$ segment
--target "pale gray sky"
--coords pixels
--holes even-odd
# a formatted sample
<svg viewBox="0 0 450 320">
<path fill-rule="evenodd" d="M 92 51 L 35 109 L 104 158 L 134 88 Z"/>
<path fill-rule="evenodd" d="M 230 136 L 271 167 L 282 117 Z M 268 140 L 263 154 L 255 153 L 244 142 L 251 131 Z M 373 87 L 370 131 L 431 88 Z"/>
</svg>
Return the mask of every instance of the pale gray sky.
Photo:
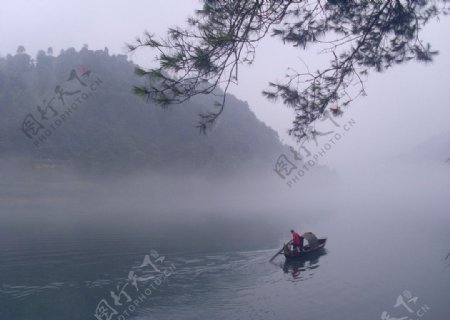
<svg viewBox="0 0 450 320">
<path fill-rule="evenodd" d="M 335 168 L 356 161 L 363 163 L 389 158 L 405 152 L 420 142 L 450 129 L 450 38 L 448 34 L 450 27 L 450 19 L 444 16 L 440 22 L 434 21 L 424 30 L 423 38 L 441 52 L 432 65 L 410 63 L 383 73 L 370 75 L 366 84 L 368 96 L 359 99 L 351 105 L 347 117 L 354 118 L 357 124 L 352 130 L 327 156 L 323 162 Z M 186 22 L 187 17 L 200 5 L 198 0 L 134 0 L 130 1 L 94 0 L 61 1 L 53 0 L 0 0 L 0 55 L 14 53 L 19 45 L 24 45 L 28 53 L 34 55 L 38 50 L 53 47 L 55 54 L 68 47 L 79 49 L 86 43 L 92 49 L 103 49 L 106 45 L 112 53 L 125 53 L 125 42 L 131 42 L 145 30 L 158 35 L 163 35 L 167 27 Z M 277 131 L 285 142 L 289 141 L 286 131 L 290 126 L 293 114 L 280 103 L 270 103 L 260 94 L 269 81 L 283 79 L 284 73 L 289 66 L 301 68 L 300 57 L 309 64 L 316 65 L 324 59 L 317 56 L 318 49 L 311 48 L 307 52 L 284 46 L 274 38 L 261 43 L 256 54 L 256 63 L 250 67 L 242 67 L 238 86 L 231 88 L 231 92 L 248 102 L 258 117 Z M 155 53 L 143 52 L 132 57 L 134 61 L 145 64 L 153 59 Z"/>
</svg>

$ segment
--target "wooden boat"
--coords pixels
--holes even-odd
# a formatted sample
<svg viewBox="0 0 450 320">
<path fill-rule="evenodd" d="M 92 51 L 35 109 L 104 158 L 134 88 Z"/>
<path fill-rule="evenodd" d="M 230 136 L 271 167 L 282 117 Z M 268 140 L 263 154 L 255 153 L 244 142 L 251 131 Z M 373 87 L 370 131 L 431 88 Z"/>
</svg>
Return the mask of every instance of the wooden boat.
<svg viewBox="0 0 450 320">
<path fill-rule="evenodd" d="M 290 243 L 284 245 L 283 250 L 284 257 L 288 260 L 297 259 L 301 259 L 310 257 L 324 249 L 327 239 L 328 238 L 317 238 L 313 233 L 310 232 L 303 234 L 303 238 L 308 241 L 308 245 L 303 246 L 303 251 L 299 252 L 291 250 Z"/>
</svg>

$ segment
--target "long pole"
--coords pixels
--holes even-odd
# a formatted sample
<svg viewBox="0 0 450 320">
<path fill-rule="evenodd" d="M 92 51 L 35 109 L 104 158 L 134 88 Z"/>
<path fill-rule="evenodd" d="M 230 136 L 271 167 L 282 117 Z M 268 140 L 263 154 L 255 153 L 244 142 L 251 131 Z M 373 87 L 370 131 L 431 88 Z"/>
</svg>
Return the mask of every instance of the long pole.
<svg viewBox="0 0 450 320">
<path fill-rule="evenodd" d="M 291 244 L 292 242 L 292 240 L 290 241 L 286 244 L 284 245 L 282 249 L 275 254 L 269 261 L 270 262 L 276 258 L 277 256 L 283 252 L 285 246 Z"/>
</svg>

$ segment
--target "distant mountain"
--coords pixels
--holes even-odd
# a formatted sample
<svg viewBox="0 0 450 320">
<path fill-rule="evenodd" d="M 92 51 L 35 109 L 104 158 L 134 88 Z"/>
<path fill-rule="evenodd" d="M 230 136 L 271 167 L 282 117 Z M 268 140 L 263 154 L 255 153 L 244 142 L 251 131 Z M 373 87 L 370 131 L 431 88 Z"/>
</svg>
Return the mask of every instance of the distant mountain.
<svg viewBox="0 0 450 320">
<path fill-rule="evenodd" d="M 57 56 L 41 51 L 34 60 L 21 49 L 15 54 L 0 59 L 0 150 L 2 158 L 14 158 L 36 162 L 36 166 L 60 166 L 68 165 L 86 168 L 112 168 L 116 169 L 150 167 L 160 170 L 213 170 L 222 169 L 226 171 L 262 163 L 272 166 L 275 158 L 284 150 L 276 132 L 257 119 L 246 103 L 232 96 L 228 96 L 226 108 L 214 129 L 206 135 L 201 135 L 196 127 L 199 112 L 214 111 L 214 96 L 200 96 L 180 105 L 171 106 L 165 110 L 151 103 L 146 102 L 132 94 L 132 87 L 142 81 L 134 75 L 134 66 L 125 55 L 110 55 L 107 49 L 94 51 L 86 47 L 79 51 L 72 48 L 63 51 Z"/>
<path fill-rule="evenodd" d="M 450 130 L 428 139 L 421 143 L 416 146 L 407 156 L 408 157 L 414 160 L 425 161 L 429 161 L 439 163 L 450 161 Z"/>
</svg>

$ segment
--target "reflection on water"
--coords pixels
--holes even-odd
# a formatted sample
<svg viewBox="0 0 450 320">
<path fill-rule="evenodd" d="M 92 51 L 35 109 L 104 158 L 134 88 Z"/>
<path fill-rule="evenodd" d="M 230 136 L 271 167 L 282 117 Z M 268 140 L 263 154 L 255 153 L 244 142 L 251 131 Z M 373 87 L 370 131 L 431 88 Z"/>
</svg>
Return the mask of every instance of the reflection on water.
<svg viewBox="0 0 450 320">
<path fill-rule="evenodd" d="M 431 251 L 428 243 L 414 242 L 414 251 L 419 250 L 423 255 L 414 255 L 405 249 L 410 245 L 411 238 L 398 239 L 395 249 L 389 247 L 390 240 L 378 239 L 379 247 L 370 247 L 370 251 L 365 250 L 366 243 L 362 241 L 350 243 L 343 237 L 331 237 L 326 249 L 317 252 L 303 260 L 286 261 L 281 255 L 272 263 L 268 262 L 277 249 L 261 251 L 192 253 L 176 251 L 161 251 L 169 262 L 176 266 L 176 272 L 127 318 L 144 320 L 153 319 L 298 319 L 299 313 L 306 318 L 321 319 L 346 319 L 379 318 L 382 311 L 387 309 L 397 295 L 408 288 L 432 306 L 427 319 L 434 320 L 447 313 L 448 287 L 450 283 L 450 272 L 442 272 L 442 247 Z M 57 320 L 94 319 L 95 308 L 101 299 L 108 298 L 118 283 L 126 281 L 130 267 L 141 265 L 143 256 L 153 250 L 151 241 L 117 240 L 110 238 L 85 239 L 71 242 L 61 241 L 22 242 L 14 245 L 14 251 L 4 247 L 0 252 L 0 281 L 0 301 L 1 319 Z M 339 250 L 346 246 L 353 250 Z M 405 268 L 414 265 L 413 269 Z"/>
<path fill-rule="evenodd" d="M 63 320 L 95 319 L 94 314 L 100 299 L 109 299 L 118 285 L 126 282 L 131 269 L 142 264 L 144 256 L 155 250 L 165 257 L 176 269 L 169 279 L 149 296 L 127 319 L 205 319 L 224 320 L 233 319 L 284 320 L 313 319 L 342 320 L 379 319 L 383 311 L 392 315 L 396 297 L 407 289 L 430 307 L 424 320 L 448 319 L 450 300 L 448 293 L 450 282 L 448 247 L 450 240 L 448 211 L 418 207 L 414 215 L 401 213 L 397 207 L 376 207 L 370 213 L 366 202 L 360 201 L 356 209 L 337 211 L 335 215 L 317 223 L 312 230 L 329 239 L 325 250 L 315 252 L 302 260 L 287 261 L 279 255 L 273 263 L 268 262 L 279 249 L 241 251 L 234 249 L 235 243 L 242 250 L 249 236 L 264 249 L 260 239 L 267 236 L 262 224 L 252 222 L 247 238 L 236 237 L 244 232 L 216 233 L 224 223 L 217 223 L 218 228 L 212 228 L 211 242 L 226 244 L 227 235 L 234 238 L 233 247 L 220 250 L 210 248 L 208 240 L 193 242 L 186 235 L 184 224 L 177 229 L 157 226 L 148 230 L 145 219 L 126 233 L 120 228 L 105 229 L 101 232 L 88 228 L 77 227 L 70 222 L 58 233 L 47 234 L 42 227 L 54 220 L 32 226 L 32 234 L 26 228 L 15 229 L 2 222 L 4 232 L 0 232 L 0 320 Z M 158 228 L 165 241 L 153 234 Z M 193 244 L 198 243 L 196 251 L 192 251 Z M 287 231 L 285 237 L 291 237 Z"/>
<path fill-rule="evenodd" d="M 327 249 L 322 249 L 315 252 L 310 253 L 307 258 L 294 259 L 286 260 L 285 261 L 282 266 L 283 272 L 287 274 L 291 274 L 294 281 L 302 281 L 307 280 L 313 277 L 314 273 L 313 271 L 320 267 L 319 262 L 320 257 L 327 254 Z"/>
</svg>

